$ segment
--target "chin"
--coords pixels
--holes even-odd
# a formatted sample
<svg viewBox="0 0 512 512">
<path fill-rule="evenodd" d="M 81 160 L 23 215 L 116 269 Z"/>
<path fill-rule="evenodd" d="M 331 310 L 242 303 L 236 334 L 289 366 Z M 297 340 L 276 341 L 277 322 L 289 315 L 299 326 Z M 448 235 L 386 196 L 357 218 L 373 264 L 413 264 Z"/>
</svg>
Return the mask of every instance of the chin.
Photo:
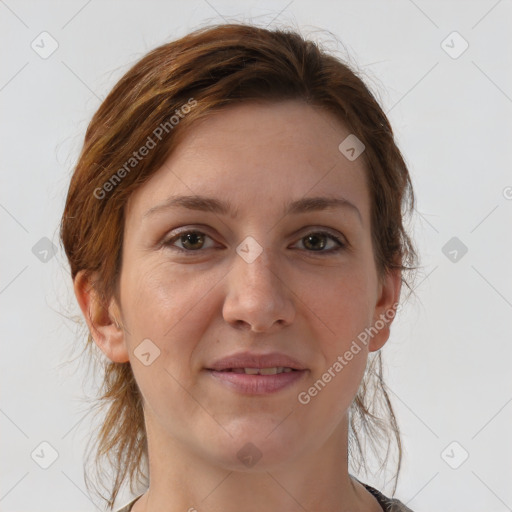
<svg viewBox="0 0 512 512">
<path fill-rule="evenodd" d="M 215 452 L 210 455 L 216 459 L 216 463 L 231 471 L 250 472 L 259 472 L 275 470 L 287 464 L 298 455 L 298 447 L 303 446 L 303 441 L 297 436 L 297 432 L 291 432 L 282 417 L 279 421 L 237 421 L 236 430 L 228 425 L 226 429 L 232 437 L 224 436 L 222 441 L 217 442 Z"/>
</svg>

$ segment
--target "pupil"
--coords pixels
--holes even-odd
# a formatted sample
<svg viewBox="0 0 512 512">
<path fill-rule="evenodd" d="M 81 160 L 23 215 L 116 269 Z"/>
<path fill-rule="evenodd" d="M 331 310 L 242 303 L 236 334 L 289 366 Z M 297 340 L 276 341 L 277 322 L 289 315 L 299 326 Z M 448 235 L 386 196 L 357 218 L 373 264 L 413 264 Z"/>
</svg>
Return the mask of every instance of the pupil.
<svg viewBox="0 0 512 512">
<path fill-rule="evenodd" d="M 306 238 L 306 245 L 308 245 L 313 239 L 313 245 L 315 245 L 315 241 L 318 242 L 318 240 L 322 238 L 322 236 L 314 235 L 308 235 Z M 325 243 L 324 243 L 318 248 L 317 246 L 317 249 L 322 249 L 325 245 Z"/>
<path fill-rule="evenodd" d="M 193 245 L 197 243 L 200 238 L 201 238 L 199 234 L 195 233 L 189 233 L 184 235 L 185 239 L 185 240 L 181 242 L 186 246 L 191 244 Z"/>
</svg>

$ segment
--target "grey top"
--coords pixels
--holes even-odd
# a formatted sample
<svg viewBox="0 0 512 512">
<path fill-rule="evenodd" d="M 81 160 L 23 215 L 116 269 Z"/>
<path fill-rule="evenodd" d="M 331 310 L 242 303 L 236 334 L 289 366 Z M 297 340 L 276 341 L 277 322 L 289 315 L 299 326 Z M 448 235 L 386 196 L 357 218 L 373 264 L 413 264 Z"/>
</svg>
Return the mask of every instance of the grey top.
<svg viewBox="0 0 512 512">
<path fill-rule="evenodd" d="M 397 499 L 391 499 L 385 496 L 379 491 L 368 485 L 361 482 L 364 486 L 377 500 L 381 506 L 384 512 L 413 512 L 413 511 Z"/>
<path fill-rule="evenodd" d="M 381 492 L 370 486 L 361 482 L 365 487 L 377 500 L 381 506 L 384 512 L 413 512 L 413 511 L 397 499 L 391 499 L 383 495 Z M 130 512 L 134 504 L 142 495 L 140 495 L 122 508 L 117 510 L 116 512 Z"/>
</svg>

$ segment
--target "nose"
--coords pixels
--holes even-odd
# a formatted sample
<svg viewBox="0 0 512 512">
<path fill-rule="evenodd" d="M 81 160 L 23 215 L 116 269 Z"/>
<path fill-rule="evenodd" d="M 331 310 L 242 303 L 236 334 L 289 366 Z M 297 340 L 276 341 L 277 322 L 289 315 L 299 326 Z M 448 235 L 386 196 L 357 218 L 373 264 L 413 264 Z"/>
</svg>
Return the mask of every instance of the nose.
<svg viewBox="0 0 512 512">
<path fill-rule="evenodd" d="M 227 281 L 227 292 L 223 307 L 223 315 L 225 320 L 237 328 L 242 328 L 257 332 L 272 332 L 292 323 L 295 315 L 295 309 L 291 287 L 285 280 L 276 265 L 269 256 L 269 252 L 266 248 L 255 260 L 249 263 L 236 253 L 232 268 L 226 277 Z"/>
</svg>

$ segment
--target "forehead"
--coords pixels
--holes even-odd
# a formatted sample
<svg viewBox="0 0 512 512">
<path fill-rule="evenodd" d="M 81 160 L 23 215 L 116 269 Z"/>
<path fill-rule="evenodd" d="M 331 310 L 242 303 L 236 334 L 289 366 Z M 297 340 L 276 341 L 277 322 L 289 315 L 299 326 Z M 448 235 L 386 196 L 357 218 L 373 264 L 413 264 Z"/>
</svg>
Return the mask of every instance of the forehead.
<svg viewBox="0 0 512 512">
<path fill-rule="evenodd" d="M 357 205 L 364 220 L 368 215 L 368 196 L 366 186 L 366 173 L 363 157 L 350 162 L 337 148 L 350 133 L 347 127 L 334 115 L 299 101 L 287 101 L 276 103 L 253 102 L 235 105 L 215 112 L 207 118 L 194 123 L 165 163 L 129 200 L 128 216 L 137 216 L 140 220 L 148 210 L 174 195 L 204 195 L 226 200 L 235 206 L 237 212 L 246 213 L 256 207 L 269 213 L 274 204 L 281 208 L 291 201 L 310 196 L 343 197 Z"/>
</svg>

